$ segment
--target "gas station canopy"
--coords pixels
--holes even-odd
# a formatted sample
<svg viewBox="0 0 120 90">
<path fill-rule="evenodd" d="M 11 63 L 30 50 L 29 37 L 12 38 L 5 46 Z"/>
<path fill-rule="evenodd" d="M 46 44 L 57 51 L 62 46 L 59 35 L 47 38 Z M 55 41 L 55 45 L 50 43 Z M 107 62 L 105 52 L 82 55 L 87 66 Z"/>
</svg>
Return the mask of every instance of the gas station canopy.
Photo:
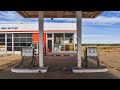
<svg viewBox="0 0 120 90">
<path fill-rule="evenodd" d="M 44 18 L 76 18 L 76 11 L 44 11 Z M 16 11 L 16 12 L 25 18 L 38 18 L 38 11 Z M 98 15 L 102 13 L 102 11 L 82 11 L 82 18 L 94 18 L 98 16 Z"/>
<path fill-rule="evenodd" d="M 44 67 L 43 58 L 44 60 L 43 55 L 43 40 L 44 36 L 43 38 L 44 28 L 44 18 L 76 18 L 77 22 L 76 23 L 77 29 L 76 27 L 77 33 L 77 47 L 80 47 L 77 50 L 77 67 L 72 68 L 72 72 L 76 73 L 91 72 L 105 72 L 109 69 L 106 67 L 104 67 L 100 68 L 99 64 L 99 60 L 98 63 L 98 67 L 96 69 L 92 68 L 85 68 L 82 66 L 82 62 L 83 63 L 81 58 L 82 56 L 82 52 L 81 54 L 82 50 L 81 48 L 82 44 L 82 18 L 94 18 L 98 16 L 98 15 L 102 13 L 102 11 L 43 11 L 45 12 L 41 11 L 15 11 L 25 18 L 39 18 L 39 23 L 38 21 L 39 27 L 39 41 L 40 39 L 39 44 L 39 68 L 36 69 L 36 68 L 32 70 L 33 69 L 21 69 L 11 68 L 12 73 L 13 72 L 26 73 L 24 72 L 29 73 L 37 73 L 41 72 L 42 73 L 46 73 L 48 69 L 48 67 Z M 87 66 L 87 61 L 85 61 L 86 63 Z"/>
</svg>

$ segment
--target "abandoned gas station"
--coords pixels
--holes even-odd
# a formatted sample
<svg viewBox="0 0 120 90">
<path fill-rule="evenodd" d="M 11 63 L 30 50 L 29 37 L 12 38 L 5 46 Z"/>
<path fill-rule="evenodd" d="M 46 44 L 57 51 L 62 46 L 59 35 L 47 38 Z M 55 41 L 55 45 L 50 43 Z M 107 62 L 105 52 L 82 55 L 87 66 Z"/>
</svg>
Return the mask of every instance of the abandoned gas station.
<svg viewBox="0 0 120 90">
<path fill-rule="evenodd" d="M 17 13 L 18 13 L 22 16 L 26 18 L 37 18 L 39 19 L 38 26 L 39 31 L 38 29 L 39 35 L 38 34 L 39 41 L 39 45 L 38 43 L 39 47 L 38 49 L 39 55 L 39 64 L 38 62 L 39 68 L 35 69 L 23 68 L 22 69 L 18 68 L 11 68 L 12 73 L 13 72 L 20 73 L 37 73 L 41 72 L 42 73 L 46 73 L 49 67 L 45 66 L 44 67 L 43 61 L 44 63 L 44 56 L 43 58 L 44 52 L 43 54 L 44 50 L 44 35 L 43 37 L 44 31 L 44 18 L 53 18 L 51 19 L 58 18 L 76 18 L 77 23 L 76 21 L 77 38 L 77 65 L 76 67 L 72 67 L 72 72 L 76 73 L 89 72 L 106 72 L 108 70 L 107 67 L 93 68 L 86 68 L 82 67 L 81 54 L 81 48 L 82 42 L 81 44 L 82 36 L 82 18 L 93 18 L 97 17 L 100 13 L 103 13 L 100 11 L 17 11 Z M 51 38 L 51 35 L 50 36 Z"/>
</svg>

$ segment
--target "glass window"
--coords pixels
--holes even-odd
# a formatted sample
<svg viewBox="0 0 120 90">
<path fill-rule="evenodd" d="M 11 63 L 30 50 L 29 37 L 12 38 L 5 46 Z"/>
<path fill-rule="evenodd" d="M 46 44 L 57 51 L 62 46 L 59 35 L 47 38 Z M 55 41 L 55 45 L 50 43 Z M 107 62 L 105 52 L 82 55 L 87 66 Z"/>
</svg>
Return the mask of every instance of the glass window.
<svg viewBox="0 0 120 90">
<path fill-rule="evenodd" d="M 72 33 L 65 33 L 65 42 L 66 44 L 73 43 L 74 34 Z"/>
<path fill-rule="evenodd" d="M 12 42 L 12 38 L 7 38 L 7 42 Z"/>
<path fill-rule="evenodd" d="M 14 34 L 14 47 L 15 45 L 14 49 L 15 51 L 19 51 L 24 47 L 31 46 L 32 42 L 32 33 L 21 33 L 19 34 Z"/>
<path fill-rule="evenodd" d="M 12 39 L 12 34 L 7 34 L 7 37 L 11 37 Z"/>
<path fill-rule="evenodd" d="M 27 42 L 32 42 L 32 38 L 27 38 Z"/>
<path fill-rule="evenodd" d="M 54 49 L 55 53 L 57 51 L 59 51 L 59 45 L 54 45 Z"/>
<path fill-rule="evenodd" d="M 14 46 L 20 46 L 20 43 L 14 43 Z"/>
<path fill-rule="evenodd" d="M 26 33 L 22 33 L 21 32 L 20 37 L 26 37 Z"/>
<path fill-rule="evenodd" d="M 28 32 L 27 37 L 32 37 L 32 35 L 33 34 L 29 33 Z"/>
<path fill-rule="evenodd" d="M 64 40 L 63 33 L 57 33 L 59 34 L 55 33 L 54 36 L 54 43 L 57 44 L 63 44 L 64 42 Z"/>
<path fill-rule="evenodd" d="M 0 43 L 0 51 L 5 51 L 5 43 Z"/>
<path fill-rule="evenodd" d="M 5 42 L 5 34 L 0 34 L 0 42 Z"/>
<path fill-rule="evenodd" d="M 20 43 L 20 46 L 26 46 L 26 43 Z"/>
<path fill-rule="evenodd" d="M 14 34 L 14 37 L 20 37 L 20 34 Z"/>
<path fill-rule="evenodd" d="M 64 51 L 65 47 L 64 45 L 61 45 L 60 51 Z"/>
<path fill-rule="evenodd" d="M 65 45 L 65 51 L 74 51 L 74 44 L 72 45 Z"/>
<path fill-rule="evenodd" d="M 31 46 L 32 43 L 27 43 L 27 46 Z"/>
<path fill-rule="evenodd" d="M 14 47 L 14 51 L 21 51 L 21 47 Z"/>
<path fill-rule="evenodd" d="M 5 42 L 5 38 L 0 38 L 0 42 Z"/>
<path fill-rule="evenodd" d="M 5 43 L 0 43 L 0 45 L 5 45 Z"/>
<path fill-rule="evenodd" d="M 12 43 L 7 43 L 7 46 L 12 46 Z"/>
<path fill-rule="evenodd" d="M 47 34 L 47 38 L 52 38 L 52 34 Z"/>
<path fill-rule="evenodd" d="M 0 34 L 0 38 L 5 38 L 5 34 Z"/>
<path fill-rule="evenodd" d="M 14 42 L 19 42 L 19 38 L 14 38 Z"/>
<path fill-rule="evenodd" d="M 7 47 L 7 51 L 12 51 L 12 47 Z"/>
<path fill-rule="evenodd" d="M 20 38 L 20 42 L 26 42 L 26 38 Z"/>
</svg>

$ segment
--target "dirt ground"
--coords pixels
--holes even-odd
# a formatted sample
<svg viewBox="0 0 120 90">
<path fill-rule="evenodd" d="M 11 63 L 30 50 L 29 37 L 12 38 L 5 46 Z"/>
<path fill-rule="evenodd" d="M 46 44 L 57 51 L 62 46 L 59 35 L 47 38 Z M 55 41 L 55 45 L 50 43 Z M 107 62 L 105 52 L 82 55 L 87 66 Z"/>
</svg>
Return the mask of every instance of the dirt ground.
<svg viewBox="0 0 120 90">
<path fill-rule="evenodd" d="M 98 49 L 98 53 L 100 62 L 102 62 L 106 64 L 117 68 L 118 69 L 120 69 L 120 46 L 96 46 Z M 85 47 L 82 47 L 82 55 L 84 53 Z M 87 45 L 87 47 L 88 47 L 88 46 Z M 90 46 L 89 45 L 89 47 L 90 47 Z"/>
<path fill-rule="evenodd" d="M 49 68 L 47 73 L 43 74 L 39 73 L 36 74 L 32 73 L 34 74 L 30 73 L 15 73 L 11 72 L 10 67 L 0 72 L 0 79 L 119 79 L 120 77 L 120 72 L 116 70 L 112 69 L 109 69 L 108 72 L 94 73 L 84 73 L 76 74 L 72 72 L 69 71 L 70 67 L 76 67 L 77 57 L 73 56 L 54 56 L 56 57 L 50 56 L 45 56 L 44 58 L 44 62 L 45 66 L 49 65 Z"/>
<path fill-rule="evenodd" d="M 82 74 L 74 74 L 70 72 L 67 71 L 70 71 L 64 68 L 75 67 L 77 66 L 77 56 L 44 56 L 44 65 L 47 66 L 49 65 L 48 73 L 46 74 L 20 74 L 12 73 L 10 69 L 10 67 L 5 70 L 1 71 L 0 74 L 0 78 L 5 78 L 9 79 L 13 78 L 11 79 L 22 78 L 20 79 L 24 78 L 27 79 L 25 78 L 47 79 L 113 79 L 120 78 L 120 71 L 119 71 L 114 68 L 109 68 L 108 72 L 104 73 L 98 73 Z M 113 46 L 114 47 L 108 46 L 98 46 L 99 58 L 100 61 L 108 64 L 120 69 L 120 47 L 116 46 L 117 47 Z M 13 62 L 17 60 L 20 61 L 21 57 L 20 55 L 9 55 L 7 56 L 0 56 L 0 64 L 1 66 L 5 64 L 3 63 Z M 82 47 L 82 54 L 84 54 L 85 47 Z M 5 61 L 7 62 L 4 62 Z"/>
<path fill-rule="evenodd" d="M 118 46 L 109 47 L 111 46 L 107 47 L 99 47 L 99 58 L 101 62 L 107 63 L 107 64 L 117 68 L 120 70 L 120 47 Z"/>
<path fill-rule="evenodd" d="M 16 63 L 21 60 L 22 56 L 21 58 L 21 55 L 11 54 L 6 54 L 4 55 L 0 55 L 0 70 L 1 70 L 15 63 Z"/>
</svg>

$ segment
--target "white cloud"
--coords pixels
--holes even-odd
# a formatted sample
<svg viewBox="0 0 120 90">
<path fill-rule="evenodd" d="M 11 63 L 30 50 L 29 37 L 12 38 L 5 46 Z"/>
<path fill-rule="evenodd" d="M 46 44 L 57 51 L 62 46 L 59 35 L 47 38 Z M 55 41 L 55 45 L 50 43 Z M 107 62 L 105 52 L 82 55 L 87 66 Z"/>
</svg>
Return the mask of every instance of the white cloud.
<svg viewBox="0 0 120 90">
<path fill-rule="evenodd" d="M 100 17 L 89 19 L 83 19 L 83 23 L 90 24 L 104 25 L 109 25 L 113 24 L 120 23 L 120 18 L 118 17 L 110 17 L 102 16 L 98 16 Z"/>
</svg>

